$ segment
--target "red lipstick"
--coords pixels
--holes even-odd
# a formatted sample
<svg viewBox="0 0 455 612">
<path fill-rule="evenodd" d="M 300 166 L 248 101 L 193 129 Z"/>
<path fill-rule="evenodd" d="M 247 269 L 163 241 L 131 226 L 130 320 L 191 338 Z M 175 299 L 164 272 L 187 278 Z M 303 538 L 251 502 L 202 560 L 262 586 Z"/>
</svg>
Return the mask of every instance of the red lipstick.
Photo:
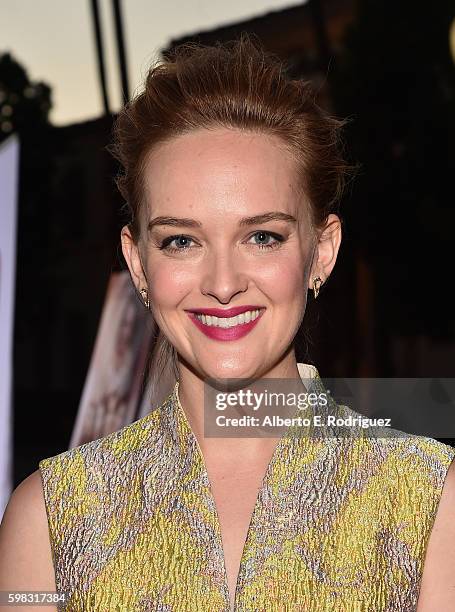
<svg viewBox="0 0 455 612">
<path fill-rule="evenodd" d="M 257 305 L 246 305 L 244 306 L 240 306 L 232 307 L 227 309 L 215 308 L 199 308 L 188 310 L 187 312 L 198 314 L 202 314 L 211 315 L 218 317 L 233 317 L 248 311 L 261 310 L 265 308 Z"/>
<path fill-rule="evenodd" d="M 190 318 L 199 330 L 203 332 L 208 337 L 212 339 L 225 341 L 236 340 L 241 338 L 250 332 L 256 325 L 265 311 L 265 308 L 260 306 L 241 306 L 228 309 L 206 308 L 208 309 L 193 309 L 187 312 Z M 250 310 L 259 310 L 259 316 L 254 320 L 247 323 L 240 323 L 232 327 L 227 328 L 223 328 L 216 326 L 210 326 L 205 324 L 194 315 L 201 314 L 223 318 L 233 317 Z"/>
</svg>

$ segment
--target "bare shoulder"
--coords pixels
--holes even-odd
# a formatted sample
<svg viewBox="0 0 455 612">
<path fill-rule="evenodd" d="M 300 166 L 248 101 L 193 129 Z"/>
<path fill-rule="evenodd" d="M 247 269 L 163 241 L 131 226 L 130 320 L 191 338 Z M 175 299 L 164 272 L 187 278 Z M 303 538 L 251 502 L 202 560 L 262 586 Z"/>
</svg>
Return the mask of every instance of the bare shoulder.
<svg viewBox="0 0 455 612">
<path fill-rule="evenodd" d="M 45 504 L 40 472 L 36 470 L 20 483 L 13 492 L 5 510 L 0 527 L 0 590 L 56 590 L 54 569 L 52 559 Z M 40 610 L 45 610 L 41 605 Z M 30 605 L 26 609 L 30 611 Z"/>
<path fill-rule="evenodd" d="M 437 512 L 428 543 L 424 565 L 419 598 L 417 612 L 434 612 L 434 610 L 444 610 L 455 609 L 455 460 L 454 458 L 447 472 Z"/>
</svg>

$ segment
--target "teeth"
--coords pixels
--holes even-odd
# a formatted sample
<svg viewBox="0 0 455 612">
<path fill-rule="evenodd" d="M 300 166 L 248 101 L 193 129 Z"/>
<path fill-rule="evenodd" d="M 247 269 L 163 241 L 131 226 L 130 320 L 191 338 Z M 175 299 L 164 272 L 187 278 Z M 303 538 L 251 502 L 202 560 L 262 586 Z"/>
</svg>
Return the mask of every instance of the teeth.
<svg viewBox="0 0 455 612">
<path fill-rule="evenodd" d="M 228 328 L 253 321 L 259 316 L 259 310 L 245 312 L 234 317 L 224 318 L 201 314 L 203 315 L 196 314 L 195 316 L 204 324 L 208 326 L 214 326 L 222 328 Z"/>
</svg>

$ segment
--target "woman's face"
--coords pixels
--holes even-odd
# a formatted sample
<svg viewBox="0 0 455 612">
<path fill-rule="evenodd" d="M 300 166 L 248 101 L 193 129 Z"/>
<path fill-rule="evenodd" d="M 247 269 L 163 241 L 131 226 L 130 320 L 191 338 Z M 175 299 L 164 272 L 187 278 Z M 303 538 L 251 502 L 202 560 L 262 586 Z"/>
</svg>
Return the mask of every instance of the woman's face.
<svg viewBox="0 0 455 612">
<path fill-rule="evenodd" d="M 309 204 L 296 196 L 295 163 L 276 137 L 220 127 L 216 130 L 198 130 L 176 138 L 159 146 L 149 155 L 144 168 L 145 205 L 142 220 L 142 237 L 137 247 L 132 241 L 127 227 L 122 230 L 123 250 L 137 288 L 147 287 L 152 311 L 158 325 L 184 361 L 202 377 L 223 378 L 239 378 L 264 375 L 289 355 L 289 348 L 304 316 L 308 286 L 312 287 L 310 275 L 327 277 L 337 256 L 318 252 L 320 246 L 309 220 Z M 237 319 L 223 320 L 229 309 L 247 306 L 249 312 Z M 199 320 L 193 311 L 209 311 L 214 308 L 219 317 Z"/>
</svg>

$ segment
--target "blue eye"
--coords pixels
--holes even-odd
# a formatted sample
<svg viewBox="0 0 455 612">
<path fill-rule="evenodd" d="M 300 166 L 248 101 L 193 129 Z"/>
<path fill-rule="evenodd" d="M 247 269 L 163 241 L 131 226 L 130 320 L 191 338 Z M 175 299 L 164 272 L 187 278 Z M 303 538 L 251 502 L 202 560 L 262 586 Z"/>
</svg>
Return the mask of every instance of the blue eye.
<svg viewBox="0 0 455 612">
<path fill-rule="evenodd" d="M 189 247 L 187 243 L 193 241 L 190 237 L 183 235 L 173 235 L 175 236 L 170 236 L 164 239 L 161 244 L 159 248 L 162 250 L 166 250 L 171 252 L 182 251 L 186 251 Z M 180 247 L 170 247 L 169 245 L 175 241 L 180 241 Z"/>
<path fill-rule="evenodd" d="M 277 248 L 285 239 L 280 235 L 272 232 L 262 231 L 256 231 L 250 238 L 254 238 L 259 236 L 261 240 L 266 240 L 266 242 L 255 243 L 261 248 L 264 249 L 266 248 L 269 249 Z M 271 243 L 267 239 L 271 238 L 275 241 Z"/>
<path fill-rule="evenodd" d="M 178 253 L 185 252 L 192 248 L 194 248 L 189 245 L 195 241 L 190 237 L 185 235 L 173 235 L 164 239 L 159 246 L 159 249 L 167 252 Z M 260 242 L 255 242 L 255 246 L 257 246 L 261 249 L 271 249 L 278 248 L 284 240 L 283 236 L 272 232 L 262 231 L 257 231 L 251 235 L 249 239 L 258 237 Z M 174 241 L 177 246 L 170 246 Z M 269 242 L 271 238 L 273 242 Z"/>
</svg>

